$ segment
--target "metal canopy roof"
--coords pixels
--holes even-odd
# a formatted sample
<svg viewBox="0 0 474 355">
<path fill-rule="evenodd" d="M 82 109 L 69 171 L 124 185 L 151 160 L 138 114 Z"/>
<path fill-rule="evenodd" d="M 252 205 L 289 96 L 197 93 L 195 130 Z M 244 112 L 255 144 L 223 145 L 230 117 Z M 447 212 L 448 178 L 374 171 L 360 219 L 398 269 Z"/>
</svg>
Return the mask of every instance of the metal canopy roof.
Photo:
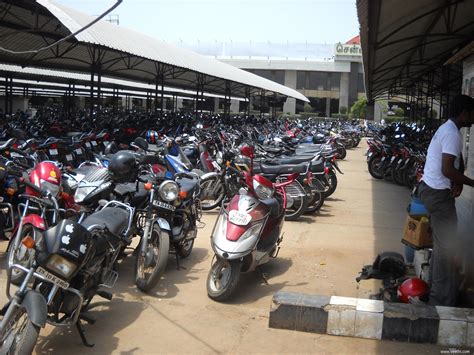
<svg viewBox="0 0 474 355">
<path fill-rule="evenodd" d="M 0 50 L 0 62 L 16 64 L 33 67 L 57 69 L 85 73 L 93 73 L 111 77 L 157 85 L 163 85 L 195 91 L 199 89 L 210 93 L 245 97 L 251 94 L 260 94 L 262 90 L 275 95 L 292 97 L 304 101 L 309 100 L 297 91 L 229 65 L 174 46 L 128 29 L 111 24 L 105 21 L 99 22 L 73 37 L 47 50 L 32 54 L 11 54 Z M 0 38 L 2 47 L 17 51 L 36 49 L 49 45 L 75 32 L 95 19 L 85 14 L 47 0 L 1 0 Z"/>
<path fill-rule="evenodd" d="M 20 85 L 26 88 L 34 86 L 24 83 L 24 80 L 35 81 L 34 87 L 42 87 L 50 85 L 51 83 L 56 84 L 63 85 L 63 91 L 68 90 L 68 85 L 83 86 L 88 86 L 90 82 L 90 77 L 86 74 L 68 72 L 48 69 L 33 68 L 27 67 L 26 69 L 16 65 L 4 64 L 0 64 L 0 76 L 15 77 L 15 85 Z M 110 78 L 102 76 L 101 83 L 101 88 L 110 88 L 120 90 L 120 95 L 127 94 L 127 90 L 140 91 L 145 96 L 152 93 L 155 89 L 155 85 Z M 169 95 L 191 99 L 195 98 L 195 92 L 174 88 L 164 87 L 164 95 Z M 221 98 L 225 96 L 205 93 L 205 96 Z M 0 92 L 2 90 L 0 81 Z M 23 79 L 23 82 L 18 81 Z"/>
<path fill-rule="evenodd" d="M 389 0 L 357 0 L 357 6 L 360 28 L 367 99 L 372 100 L 388 94 L 410 94 L 410 90 L 416 86 L 426 95 L 435 96 L 441 92 L 460 92 L 461 63 L 448 67 L 442 66 L 445 62 L 474 39 L 474 0 L 423 0 L 409 1 Z"/>
</svg>

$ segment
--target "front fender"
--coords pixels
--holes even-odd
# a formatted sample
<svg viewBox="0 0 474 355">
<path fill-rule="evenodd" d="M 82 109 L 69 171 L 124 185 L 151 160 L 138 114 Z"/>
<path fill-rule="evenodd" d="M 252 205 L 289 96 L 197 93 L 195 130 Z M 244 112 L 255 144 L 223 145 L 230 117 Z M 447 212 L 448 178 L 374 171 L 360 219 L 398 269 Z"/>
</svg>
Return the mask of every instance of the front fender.
<svg viewBox="0 0 474 355">
<path fill-rule="evenodd" d="M 31 214 L 24 217 L 21 222 L 21 225 L 30 224 L 34 226 L 34 227 L 44 231 L 47 227 L 46 222 L 43 218 L 38 215 L 34 214 Z"/>
<path fill-rule="evenodd" d="M 203 180 L 207 178 L 214 177 L 219 177 L 220 175 L 219 173 L 215 172 L 208 172 L 210 173 L 206 173 L 199 178 L 202 180 Z"/>
<path fill-rule="evenodd" d="M 43 295 L 36 291 L 30 289 L 21 302 L 21 306 L 25 307 L 25 308 L 30 319 L 33 324 L 39 327 L 44 327 L 46 323 L 48 310 L 47 309 L 47 304 L 45 299 Z"/>
<path fill-rule="evenodd" d="M 156 219 L 155 223 L 157 223 L 161 230 L 171 231 L 171 228 L 168 221 L 165 219 L 160 217 Z"/>
</svg>

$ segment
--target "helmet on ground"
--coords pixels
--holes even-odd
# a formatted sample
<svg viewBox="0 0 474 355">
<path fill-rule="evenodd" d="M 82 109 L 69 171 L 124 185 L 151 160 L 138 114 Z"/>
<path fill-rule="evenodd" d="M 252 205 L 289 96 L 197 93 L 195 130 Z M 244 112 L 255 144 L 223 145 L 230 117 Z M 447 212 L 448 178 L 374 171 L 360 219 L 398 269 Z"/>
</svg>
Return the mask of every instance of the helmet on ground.
<svg viewBox="0 0 474 355">
<path fill-rule="evenodd" d="M 428 300 L 429 292 L 429 288 L 426 282 L 418 278 L 411 278 L 404 281 L 399 287 L 397 293 L 399 300 L 404 303 L 410 303 L 410 299 L 417 299 L 425 302 Z"/>
<path fill-rule="evenodd" d="M 157 131 L 152 130 L 148 130 L 145 135 L 146 137 L 147 142 L 150 144 L 156 144 L 159 138 L 159 135 Z"/>
<path fill-rule="evenodd" d="M 138 175 L 137 163 L 134 154 L 129 151 L 123 150 L 116 153 L 111 157 L 108 168 L 111 176 L 114 181 L 121 183 L 130 182 L 134 182 Z"/>
</svg>

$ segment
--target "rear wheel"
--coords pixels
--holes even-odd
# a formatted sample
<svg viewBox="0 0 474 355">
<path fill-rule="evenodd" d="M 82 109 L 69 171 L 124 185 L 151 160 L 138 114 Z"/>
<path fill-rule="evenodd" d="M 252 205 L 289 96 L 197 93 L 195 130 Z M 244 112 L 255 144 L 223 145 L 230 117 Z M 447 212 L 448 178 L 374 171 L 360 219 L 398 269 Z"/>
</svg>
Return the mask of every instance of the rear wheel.
<svg viewBox="0 0 474 355">
<path fill-rule="evenodd" d="M 300 184 L 296 182 L 284 187 L 286 195 L 287 203 L 285 213 L 285 220 L 293 221 L 298 219 L 306 210 L 308 201 L 308 198 L 305 191 Z"/>
<path fill-rule="evenodd" d="M 217 257 L 215 261 L 212 265 L 207 278 L 207 283 L 206 287 L 209 298 L 221 302 L 230 298 L 237 287 L 239 281 L 242 264 L 240 260 L 224 260 Z"/>
<path fill-rule="evenodd" d="M 212 176 L 201 180 L 200 184 L 201 192 L 200 197 L 202 210 L 211 210 L 219 206 L 222 202 L 225 196 L 225 188 L 224 184 L 220 181 L 220 176 Z"/>
<path fill-rule="evenodd" d="M 347 154 L 346 148 L 343 145 L 339 144 L 338 144 L 337 148 L 337 152 L 338 158 L 342 160 L 345 159 L 345 158 Z"/>
<path fill-rule="evenodd" d="M 310 201 L 308 203 L 305 213 L 309 214 L 317 212 L 322 206 L 324 203 L 324 198 L 322 193 L 316 190 L 312 190 L 312 197 Z"/>
<path fill-rule="evenodd" d="M 187 257 L 191 254 L 193 247 L 194 243 L 194 239 L 193 239 L 185 241 L 183 244 L 182 244 L 177 247 L 177 251 L 178 255 L 182 258 L 186 258 Z"/>
<path fill-rule="evenodd" d="M 2 336 L 0 347 L 0 353 L 5 354 L 31 354 L 33 351 L 37 341 L 38 335 L 39 337 L 40 328 L 32 323 L 25 308 L 20 306 L 20 307 L 16 309 L 5 326 L 5 332 Z"/>
<path fill-rule="evenodd" d="M 383 163 L 382 158 L 381 156 L 372 156 L 369 161 L 368 164 L 368 169 L 371 176 L 377 179 L 383 179 L 384 175 Z"/>
<path fill-rule="evenodd" d="M 140 290 L 147 292 L 151 290 L 158 282 L 164 272 L 168 258 L 170 238 L 168 233 L 163 231 L 155 224 L 153 227 L 150 240 L 148 240 L 148 246 L 145 255 L 142 255 L 141 248 L 141 244 L 136 248 L 140 248 L 137 254 L 135 265 L 135 283 Z"/>
<path fill-rule="evenodd" d="M 332 195 L 335 191 L 336 190 L 338 181 L 337 182 L 337 177 L 336 173 L 332 170 L 329 170 L 327 177 L 327 187 L 325 191 L 324 192 L 324 198 L 326 198 Z"/>
</svg>

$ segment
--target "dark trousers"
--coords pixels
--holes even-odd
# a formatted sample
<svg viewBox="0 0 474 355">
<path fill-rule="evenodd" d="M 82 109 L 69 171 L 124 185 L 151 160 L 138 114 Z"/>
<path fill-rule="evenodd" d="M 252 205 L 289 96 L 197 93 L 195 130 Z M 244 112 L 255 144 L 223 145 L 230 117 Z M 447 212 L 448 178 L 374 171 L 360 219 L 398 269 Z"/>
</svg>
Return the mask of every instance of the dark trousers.
<svg viewBox="0 0 474 355">
<path fill-rule="evenodd" d="M 431 283 L 430 296 L 430 304 L 434 305 L 451 306 L 455 306 L 456 302 L 458 285 L 457 286 L 456 260 L 458 239 L 457 234 L 457 217 L 455 204 L 455 200 L 449 189 L 439 190 L 431 188 L 422 181 L 418 189 L 419 196 L 430 214 L 430 221 L 433 233 L 433 251 L 430 264 Z"/>
</svg>

